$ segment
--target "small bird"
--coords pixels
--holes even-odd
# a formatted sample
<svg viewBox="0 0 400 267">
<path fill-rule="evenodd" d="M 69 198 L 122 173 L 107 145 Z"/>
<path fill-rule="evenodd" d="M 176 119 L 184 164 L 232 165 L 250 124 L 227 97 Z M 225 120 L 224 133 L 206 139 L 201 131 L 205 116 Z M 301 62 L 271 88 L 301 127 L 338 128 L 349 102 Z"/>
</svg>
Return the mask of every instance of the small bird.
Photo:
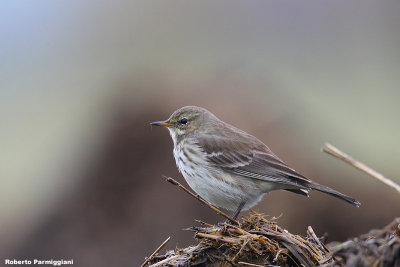
<svg viewBox="0 0 400 267">
<path fill-rule="evenodd" d="M 357 207 L 361 204 L 354 199 L 326 186 L 314 182 L 292 169 L 281 160 L 262 142 L 255 137 L 222 121 L 206 109 L 194 106 L 186 106 L 177 110 L 165 121 L 152 122 L 151 125 L 167 127 L 173 140 L 174 147 L 173 153 L 178 168 L 191 188 L 200 196 L 212 205 L 234 211 L 233 217 L 235 220 L 241 211 L 250 209 L 260 201 L 265 193 L 275 190 L 284 190 L 307 196 L 310 190 L 316 190 L 337 197 Z"/>
</svg>

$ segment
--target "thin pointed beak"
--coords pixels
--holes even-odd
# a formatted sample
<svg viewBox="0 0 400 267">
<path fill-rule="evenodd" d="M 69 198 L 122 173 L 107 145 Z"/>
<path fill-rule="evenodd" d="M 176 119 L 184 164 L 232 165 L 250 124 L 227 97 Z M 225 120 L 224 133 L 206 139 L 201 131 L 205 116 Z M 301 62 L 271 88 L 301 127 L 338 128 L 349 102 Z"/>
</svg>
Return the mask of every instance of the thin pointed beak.
<svg viewBox="0 0 400 267">
<path fill-rule="evenodd" d="M 170 127 L 174 125 L 172 124 L 171 124 L 169 120 L 164 120 L 166 121 L 158 121 L 149 123 L 152 125 L 159 126 Z"/>
</svg>

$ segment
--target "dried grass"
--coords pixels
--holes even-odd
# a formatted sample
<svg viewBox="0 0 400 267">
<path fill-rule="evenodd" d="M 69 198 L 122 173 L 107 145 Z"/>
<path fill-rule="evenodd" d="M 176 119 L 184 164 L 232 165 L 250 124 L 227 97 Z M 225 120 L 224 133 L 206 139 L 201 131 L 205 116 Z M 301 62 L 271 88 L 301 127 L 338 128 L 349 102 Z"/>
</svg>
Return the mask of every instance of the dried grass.
<svg viewBox="0 0 400 267">
<path fill-rule="evenodd" d="M 276 224 L 276 217 L 268 220 L 267 217 L 252 211 L 250 216 L 242 219 L 239 226 L 226 223 L 220 226 L 216 226 L 201 222 L 202 226 L 198 227 L 193 227 L 189 229 L 195 233 L 195 237 L 199 242 L 197 245 L 188 247 L 184 249 L 177 249 L 173 251 L 168 251 L 164 256 L 156 256 L 150 261 L 153 266 L 191 266 L 195 265 L 230 266 L 234 265 L 251 266 L 331 266 L 335 263 L 330 252 L 320 241 L 315 234 L 310 226 L 306 237 L 291 234 Z"/>
</svg>

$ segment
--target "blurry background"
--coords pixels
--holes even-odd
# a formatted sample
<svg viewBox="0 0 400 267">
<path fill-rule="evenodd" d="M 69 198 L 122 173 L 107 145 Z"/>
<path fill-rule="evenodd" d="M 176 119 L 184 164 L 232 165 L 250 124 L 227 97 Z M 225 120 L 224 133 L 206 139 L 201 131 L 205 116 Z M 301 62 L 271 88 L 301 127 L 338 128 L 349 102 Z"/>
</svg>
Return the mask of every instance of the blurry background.
<svg viewBox="0 0 400 267">
<path fill-rule="evenodd" d="M 293 233 L 304 234 L 308 225 L 312 225 L 319 236 L 328 231 L 330 241 L 345 239 L 384 225 L 400 214 L 399 194 L 347 165 L 320 152 L 322 144 L 328 141 L 379 171 L 399 182 L 400 80 L 400 3 L 372 1 L 301 1 L 116 1 L 8 1 L 0 4 L 0 241 L 0 257 L 14 259 L 73 259 L 76 266 L 136 266 L 169 236 L 173 237 L 167 248 L 182 247 L 194 243 L 191 232 L 181 230 L 195 224 L 194 219 L 215 223 L 223 219 L 163 179 L 163 174 L 185 182 L 178 172 L 172 154 L 172 142 L 167 130 L 148 126 L 149 122 L 168 118 L 175 109 L 187 105 L 206 107 L 220 118 L 256 136 L 267 144 L 278 156 L 304 175 L 358 199 L 363 205 L 358 209 L 331 197 L 314 191 L 309 198 L 281 191 L 272 192 L 254 209 L 272 216 L 282 215 L 279 223 Z"/>
</svg>

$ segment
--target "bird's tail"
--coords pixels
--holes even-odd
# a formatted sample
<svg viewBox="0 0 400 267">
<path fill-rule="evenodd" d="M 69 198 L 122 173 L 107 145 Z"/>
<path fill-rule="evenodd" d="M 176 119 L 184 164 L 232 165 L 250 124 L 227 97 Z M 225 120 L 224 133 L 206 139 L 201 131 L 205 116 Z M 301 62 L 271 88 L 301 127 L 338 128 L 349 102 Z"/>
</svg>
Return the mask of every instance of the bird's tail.
<svg viewBox="0 0 400 267">
<path fill-rule="evenodd" d="M 354 206 L 358 207 L 362 204 L 356 200 L 352 198 L 333 189 L 323 185 L 321 185 L 317 183 L 312 183 L 311 186 L 312 189 L 315 190 L 325 193 L 340 199 L 345 201 L 353 205 Z"/>
</svg>

